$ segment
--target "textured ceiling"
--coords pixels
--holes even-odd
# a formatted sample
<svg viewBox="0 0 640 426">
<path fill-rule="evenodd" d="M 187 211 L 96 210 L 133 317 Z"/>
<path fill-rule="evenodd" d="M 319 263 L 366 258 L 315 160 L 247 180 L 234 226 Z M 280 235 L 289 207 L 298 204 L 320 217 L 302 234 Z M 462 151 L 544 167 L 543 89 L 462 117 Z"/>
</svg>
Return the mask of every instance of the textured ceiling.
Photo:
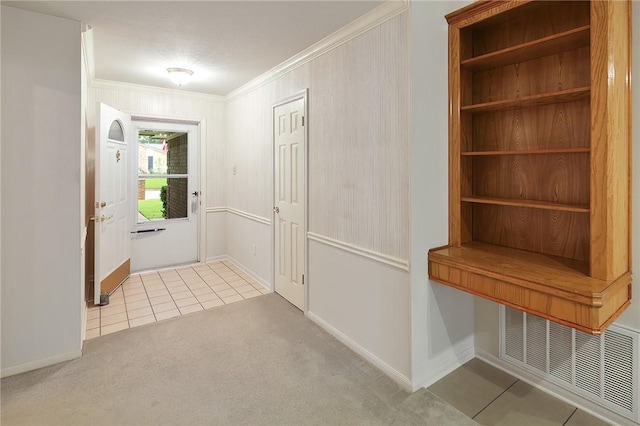
<svg viewBox="0 0 640 426">
<path fill-rule="evenodd" d="M 95 78 L 161 87 L 178 88 L 169 81 L 166 69 L 170 67 L 188 68 L 194 71 L 193 81 L 180 89 L 217 95 L 225 95 L 315 43 L 381 4 L 382 1 L 266 1 L 2 1 L 5 5 L 75 20 L 88 24 L 93 28 L 95 67 Z"/>
</svg>

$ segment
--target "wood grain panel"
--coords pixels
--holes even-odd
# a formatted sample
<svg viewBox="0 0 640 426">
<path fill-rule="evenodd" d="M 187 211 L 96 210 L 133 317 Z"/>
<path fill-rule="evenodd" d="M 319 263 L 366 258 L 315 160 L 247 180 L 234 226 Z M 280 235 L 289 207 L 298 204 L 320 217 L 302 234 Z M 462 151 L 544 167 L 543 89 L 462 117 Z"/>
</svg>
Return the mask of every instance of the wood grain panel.
<svg viewBox="0 0 640 426">
<path fill-rule="evenodd" d="M 581 47 L 588 46 L 590 41 L 590 26 L 584 26 L 523 44 L 518 45 L 461 61 L 462 68 L 472 71 L 478 71 L 496 68 L 520 62 L 531 60 L 540 57 L 571 50 Z"/>
<path fill-rule="evenodd" d="M 455 288 L 550 320 L 589 333 L 597 335 L 602 333 L 630 304 L 630 284 L 616 285 L 606 296 L 606 303 L 599 301 L 592 306 L 577 303 L 573 300 L 558 296 L 552 292 L 532 290 L 523 285 L 516 285 L 506 280 L 502 280 L 467 271 L 462 268 L 457 268 L 431 261 L 429 265 L 429 273 L 430 279 Z M 625 276 L 628 282 L 631 277 Z"/>
<path fill-rule="evenodd" d="M 477 104 L 517 98 L 583 87 L 590 85 L 589 65 L 590 53 L 589 47 L 583 47 L 578 49 L 568 51 L 527 61 L 474 73 L 473 82 L 473 103 Z"/>
<path fill-rule="evenodd" d="M 452 187 L 462 204 L 453 206 L 457 236 L 467 224 L 463 219 L 471 209 L 473 242 L 453 241 L 447 248 L 433 249 L 429 254 L 430 278 L 465 291 L 590 332 L 599 333 L 629 305 L 630 293 L 630 147 L 630 3 L 626 1 L 480 1 L 446 16 L 458 39 L 450 45 L 450 56 L 459 59 L 449 89 L 458 98 L 450 104 L 452 120 L 460 127 L 453 130 L 451 153 L 462 156 L 453 160 Z"/>
<path fill-rule="evenodd" d="M 126 259 L 125 261 L 106 277 L 102 280 L 100 285 L 101 293 L 107 293 L 111 294 L 115 289 L 129 277 L 130 273 L 130 259 Z"/>
<path fill-rule="evenodd" d="M 482 103 L 478 104 L 464 105 L 460 110 L 471 113 L 479 113 L 491 111 L 497 111 L 533 107 L 554 104 L 576 101 L 588 98 L 590 91 L 589 86 L 539 94 Z"/>
<path fill-rule="evenodd" d="M 473 196 L 481 196 L 546 201 L 564 204 L 588 205 L 590 192 L 589 181 L 589 156 L 585 154 L 533 154 L 527 155 L 493 156 L 479 156 L 473 157 Z"/>
<path fill-rule="evenodd" d="M 462 48 L 459 29 L 449 25 L 448 34 L 449 43 L 460 47 L 456 49 L 449 49 L 448 65 L 449 73 L 449 82 L 461 82 L 461 84 L 449 84 L 449 110 L 451 111 L 449 119 L 449 234 L 449 244 L 459 246 L 465 238 L 462 235 L 462 228 L 463 214 L 460 200 L 461 194 L 470 193 L 470 185 L 471 163 L 467 162 L 466 167 L 462 168 L 460 153 L 463 136 L 466 141 L 470 140 L 462 127 L 460 109 L 463 92 L 471 93 L 466 88 L 460 72 L 460 58 L 459 53 Z M 468 47 L 468 42 L 463 44 Z"/>
<path fill-rule="evenodd" d="M 475 114 L 473 118 L 473 150 L 478 151 L 562 148 L 588 148 L 590 139 L 590 103 L 588 98 L 580 101 L 541 106 L 532 108 L 522 108 L 514 110 L 489 112 L 480 114 Z"/>
<path fill-rule="evenodd" d="M 589 261 L 589 214 L 580 213 L 535 209 L 523 207 L 500 206 L 481 204 L 473 204 L 473 240 L 481 242 L 583 261 Z"/>
<path fill-rule="evenodd" d="M 630 288 L 631 277 L 628 272 L 613 283 L 589 278 L 585 274 L 586 268 L 581 268 L 579 264 L 571 264 L 557 258 L 548 256 L 479 243 L 470 243 L 459 248 L 449 247 L 431 249 L 428 256 L 430 278 L 436 281 L 473 294 L 594 334 L 600 334 L 630 304 Z"/>
<path fill-rule="evenodd" d="M 629 154 L 630 140 L 630 57 L 629 50 L 630 38 L 629 9 L 631 5 L 627 2 L 592 2 L 591 10 L 594 22 L 591 38 L 592 48 L 592 63 L 591 67 L 592 81 L 592 146 L 591 167 L 592 171 L 591 190 L 592 215 L 591 222 L 592 249 L 591 254 L 592 277 L 612 280 L 629 269 L 630 249 L 629 237 L 630 231 L 630 164 L 631 158 Z"/>
<path fill-rule="evenodd" d="M 589 24 L 589 2 L 583 1 L 536 1 L 519 8 L 499 15 L 474 25 L 474 57 L 494 51 L 525 43 L 557 33 L 580 27 Z"/>
</svg>

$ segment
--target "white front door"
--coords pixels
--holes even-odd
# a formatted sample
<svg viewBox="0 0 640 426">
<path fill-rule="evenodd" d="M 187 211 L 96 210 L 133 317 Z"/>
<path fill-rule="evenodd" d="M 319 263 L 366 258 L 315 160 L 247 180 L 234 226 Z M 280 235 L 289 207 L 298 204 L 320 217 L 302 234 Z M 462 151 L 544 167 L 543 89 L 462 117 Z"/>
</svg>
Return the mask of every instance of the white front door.
<svg viewBox="0 0 640 426">
<path fill-rule="evenodd" d="M 199 258 L 199 228 L 200 190 L 198 168 L 199 126 L 196 124 L 149 122 L 135 120 L 133 124 L 137 138 L 137 156 L 133 166 L 135 176 L 134 191 L 137 202 L 133 203 L 131 214 L 133 218 L 132 247 L 131 265 L 133 271 L 139 271 L 197 262 Z"/>
<path fill-rule="evenodd" d="M 305 160 L 305 135 L 303 123 L 304 117 L 304 97 L 281 105 L 274 108 L 274 223 L 275 245 L 274 249 L 275 291 L 299 308 L 304 311 L 305 223 L 305 186 L 304 182 Z"/>
<path fill-rule="evenodd" d="M 99 146 L 96 150 L 95 173 L 95 192 L 96 196 L 95 217 L 95 258 L 94 303 L 99 305 L 101 293 L 110 293 L 130 275 L 130 243 L 128 218 L 130 193 L 130 170 L 129 155 L 132 137 L 132 129 L 130 116 L 104 104 L 99 104 L 96 134 Z"/>
</svg>

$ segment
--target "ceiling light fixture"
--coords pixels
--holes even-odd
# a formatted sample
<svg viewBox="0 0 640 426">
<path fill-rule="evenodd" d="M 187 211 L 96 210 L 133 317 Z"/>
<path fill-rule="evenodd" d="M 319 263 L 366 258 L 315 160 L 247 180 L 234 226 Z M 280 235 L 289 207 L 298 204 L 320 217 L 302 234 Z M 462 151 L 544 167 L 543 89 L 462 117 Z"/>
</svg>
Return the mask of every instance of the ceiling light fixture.
<svg viewBox="0 0 640 426">
<path fill-rule="evenodd" d="M 168 68 L 167 71 L 172 82 L 180 86 L 187 84 L 190 80 L 193 75 L 193 71 L 187 69 L 181 68 Z"/>
</svg>

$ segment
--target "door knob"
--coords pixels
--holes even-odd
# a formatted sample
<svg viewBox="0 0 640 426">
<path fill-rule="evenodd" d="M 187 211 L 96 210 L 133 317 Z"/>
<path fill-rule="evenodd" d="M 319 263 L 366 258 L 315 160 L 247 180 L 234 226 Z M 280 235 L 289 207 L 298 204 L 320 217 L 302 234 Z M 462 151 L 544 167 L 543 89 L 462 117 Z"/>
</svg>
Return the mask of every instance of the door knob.
<svg viewBox="0 0 640 426">
<path fill-rule="evenodd" d="M 279 213 L 279 207 L 274 207 L 273 210 L 275 213 Z"/>
<path fill-rule="evenodd" d="M 103 208 L 108 204 L 104 201 L 103 201 L 101 202 L 100 203 L 100 207 Z"/>
</svg>

